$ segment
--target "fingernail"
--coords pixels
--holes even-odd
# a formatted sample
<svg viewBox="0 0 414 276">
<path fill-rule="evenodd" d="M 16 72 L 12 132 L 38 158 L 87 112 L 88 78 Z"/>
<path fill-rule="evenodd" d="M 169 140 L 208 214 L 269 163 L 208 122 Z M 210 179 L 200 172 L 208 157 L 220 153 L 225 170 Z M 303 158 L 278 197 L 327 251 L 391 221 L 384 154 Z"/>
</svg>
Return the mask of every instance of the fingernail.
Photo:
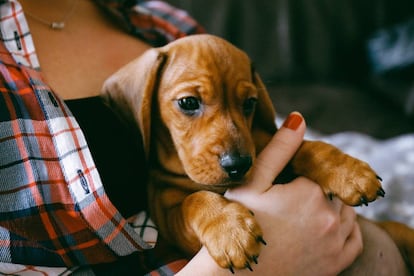
<svg viewBox="0 0 414 276">
<path fill-rule="evenodd" d="M 283 124 L 283 128 L 284 127 L 288 128 L 292 130 L 297 130 L 300 125 L 301 124 L 303 120 L 302 116 L 295 112 L 294 112 L 290 114 Z"/>
</svg>

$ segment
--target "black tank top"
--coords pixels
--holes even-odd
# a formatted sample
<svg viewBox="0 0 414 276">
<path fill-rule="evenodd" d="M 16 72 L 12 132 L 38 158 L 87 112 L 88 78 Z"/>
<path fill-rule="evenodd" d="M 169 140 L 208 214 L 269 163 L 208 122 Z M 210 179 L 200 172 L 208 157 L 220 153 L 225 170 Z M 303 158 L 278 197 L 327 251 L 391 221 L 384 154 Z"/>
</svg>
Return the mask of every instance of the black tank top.
<svg viewBox="0 0 414 276">
<path fill-rule="evenodd" d="M 65 102 L 78 122 L 84 134 L 105 189 L 111 201 L 118 209 L 122 215 L 126 218 L 146 208 L 146 200 L 147 196 L 145 183 L 147 178 L 147 172 L 141 137 L 137 137 L 136 130 L 135 132 L 127 128 L 119 119 L 102 101 L 99 97 L 90 97 L 86 98 L 73 100 L 66 100 Z"/>
</svg>

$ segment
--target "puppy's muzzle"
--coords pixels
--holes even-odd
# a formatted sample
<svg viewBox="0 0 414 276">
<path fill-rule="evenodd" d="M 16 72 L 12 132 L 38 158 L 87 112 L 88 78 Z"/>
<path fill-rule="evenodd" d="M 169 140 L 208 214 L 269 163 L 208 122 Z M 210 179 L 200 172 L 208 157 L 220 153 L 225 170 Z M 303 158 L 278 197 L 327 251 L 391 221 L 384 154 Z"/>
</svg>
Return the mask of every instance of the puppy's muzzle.
<svg viewBox="0 0 414 276">
<path fill-rule="evenodd" d="M 220 164 L 223 169 L 227 174 L 231 180 L 237 181 L 242 179 L 244 175 L 245 175 L 252 165 L 252 157 L 249 155 L 241 155 L 238 153 L 227 153 L 229 154 L 224 154 L 220 159 Z"/>
</svg>

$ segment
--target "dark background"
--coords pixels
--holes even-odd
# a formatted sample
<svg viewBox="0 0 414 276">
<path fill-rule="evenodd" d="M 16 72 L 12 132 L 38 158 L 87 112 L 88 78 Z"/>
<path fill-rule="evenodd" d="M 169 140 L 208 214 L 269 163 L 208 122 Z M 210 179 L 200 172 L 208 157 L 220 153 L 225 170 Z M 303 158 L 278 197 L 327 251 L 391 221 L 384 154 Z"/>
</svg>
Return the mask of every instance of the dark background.
<svg viewBox="0 0 414 276">
<path fill-rule="evenodd" d="M 172 4 L 186 10 L 211 33 L 225 38 L 248 53 L 265 82 L 279 114 L 285 115 L 294 110 L 302 112 L 310 127 L 326 134 L 345 131 L 357 131 L 382 139 L 414 131 L 414 0 L 276 0 L 272 1 L 264 0 L 168 0 Z"/>
</svg>

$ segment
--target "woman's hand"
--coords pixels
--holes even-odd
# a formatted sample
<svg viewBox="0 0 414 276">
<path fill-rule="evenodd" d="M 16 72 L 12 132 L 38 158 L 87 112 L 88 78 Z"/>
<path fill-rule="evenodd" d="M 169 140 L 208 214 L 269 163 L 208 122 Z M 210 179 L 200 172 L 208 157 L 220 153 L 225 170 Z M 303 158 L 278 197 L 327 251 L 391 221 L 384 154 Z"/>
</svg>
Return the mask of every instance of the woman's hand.
<svg viewBox="0 0 414 276">
<path fill-rule="evenodd" d="M 302 116 L 298 113 L 292 113 L 268 145 L 257 158 L 250 180 L 246 185 L 230 190 L 224 195 L 228 198 L 241 203 L 250 209 L 254 214 L 263 231 L 263 236 L 267 243 L 263 248 L 258 260 L 258 264 L 251 267 L 257 274 L 264 275 L 336 275 L 351 264 L 362 250 L 362 238 L 353 208 L 344 205 L 338 199 L 330 200 L 326 198 L 321 189 L 317 184 L 305 178 L 300 177 L 285 185 L 273 185 L 273 181 L 286 165 L 301 144 L 306 127 Z M 227 275 L 230 271 L 219 268 L 203 248 L 180 273 L 191 275 L 197 270 L 197 275 Z M 241 275 L 253 275 L 249 270 L 240 270 L 235 273 Z"/>
</svg>

